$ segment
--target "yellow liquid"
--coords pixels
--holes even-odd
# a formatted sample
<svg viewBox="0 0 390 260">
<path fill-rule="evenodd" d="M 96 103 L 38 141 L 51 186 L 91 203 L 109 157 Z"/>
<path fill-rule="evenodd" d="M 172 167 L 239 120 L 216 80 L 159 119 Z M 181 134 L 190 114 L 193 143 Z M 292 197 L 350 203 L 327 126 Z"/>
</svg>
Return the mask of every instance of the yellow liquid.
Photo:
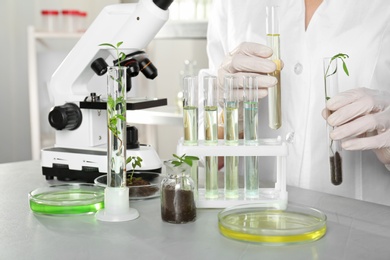
<svg viewBox="0 0 390 260">
<path fill-rule="evenodd" d="M 265 212 L 241 213 L 237 213 L 228 215 L 221 218 L 219 222 L 219 228 L 221 233 L 226 237 L 238 240 L 250 242 L 283 244 L 292 243 L 308 242 L 317 240 L 324 236 L 326 232 L 326 226 L 324 221 L 314 216 L 279 211 L 271 212 L 263 211 Z M 295 230 L 298 232 L 293 232 Z"/>
<path fill-rule="evenodd" d="M 280 34 L 267 34 L 267 45 L 273 50 L 273 54 L 270 59 L 276 64 L 276 68 L 275 72 L 271 73 L 270 75 L 275 77 L 278 82 L 276 86 L 268 90 L 269 92 L 268 96 L 269 104 L 269 127 L 272 129 L 278 129 L 282 126 L 281 103 L 281 84 L 280 73 L 281 69 L 280 52 Z"/>
</svg>

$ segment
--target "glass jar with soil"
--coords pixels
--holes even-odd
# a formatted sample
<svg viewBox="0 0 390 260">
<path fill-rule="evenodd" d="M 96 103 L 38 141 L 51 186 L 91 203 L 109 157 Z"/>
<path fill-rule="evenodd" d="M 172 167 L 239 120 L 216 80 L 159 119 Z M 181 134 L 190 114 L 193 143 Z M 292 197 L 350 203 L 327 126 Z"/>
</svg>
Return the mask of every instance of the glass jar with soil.
<svg viewBox="0 0 390 260">
<path fill-rule="evenodd" d="M 194 192 L 195 188 L 194 182 L 190 176 L 191 168 L 188 164 L 183 164 L 176 166 L 170 161 L 165 161 L 166 170 L 167 176 L 162 180 L 161 187 L 161 216 L 163 221 L 171 223 L 179 224 L 191 222 L 195 221 L 196 217 L 196 209 Z"/>
</svg>

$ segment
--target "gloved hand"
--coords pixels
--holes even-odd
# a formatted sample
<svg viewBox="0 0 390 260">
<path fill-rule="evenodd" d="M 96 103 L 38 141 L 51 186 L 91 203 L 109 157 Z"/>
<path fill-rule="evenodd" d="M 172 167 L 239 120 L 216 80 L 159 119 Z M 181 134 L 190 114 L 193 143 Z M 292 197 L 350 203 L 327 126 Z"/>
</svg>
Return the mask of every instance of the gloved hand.
<svg viewBox="0 0 390 260">
<path fill-rule="evenodd" d="M 224 79 L 226 75 L 245 76 L 257 76 L 259 89 L 258 94 L 259 98 L 265 97 L 268 93 L 267 89 L 276 85 L 277 83 L 277 79 L 266 74 L 274 72 L 276 68 L 276 64 L 267 58 L 272 57 L 272 49 L 264 45 L 255 43 L 243 42 L 226 56 L 218 71 L 218 76 L 219 96 L 222 97 L 224 92 Z M 239 130 L 240 138 L 242 138 L 243 125 L 242 106 L 240 103 L 239 120 Z M 219 127 L 219 138 L 223 138 L 223 122 L 220 120 L 219 123 L 221 127 Z M 243 97 L 242 88 L 243 84 L 240 84 L 241 88 L 239 90 L 239 97 Z M 224 118 L 220 116 L 220 119 Z"/>
<path fill-rule="evenodd" d="M 247 42 L 243 42 L 236 48 L 226 56 L 218 71 L 218 82 L 220 93 L 223 93 L 224 87 L 224 76 L 233 74 L 240 76 L 258 76 L 260 90 L 259 91 L 259 98 L 267 97 L 267 88 L 275 86 L 277 82 L 276 78 L 266 74 L 274 72 L 276 68 L 276 64 L 267 58 L 272 57 L 272 49 L 261 44 Z"/>
<path fill-rule="evenodd" d="M 326 108 L 323 112 L 323 116 L 327 119 L 328 124 L 337 127 L 330 133 L 330 137 L 335 140 L 342 140 L 342 147 L 347 150 L 373 150 L 376 154 L 379 160 L 390 170 L 390 94 L 389 92 L 363 88 L 349 90 L 338 94 L 327 101 Z M 328 117 L 326 109 L 332 112 Z"/>
</svg>

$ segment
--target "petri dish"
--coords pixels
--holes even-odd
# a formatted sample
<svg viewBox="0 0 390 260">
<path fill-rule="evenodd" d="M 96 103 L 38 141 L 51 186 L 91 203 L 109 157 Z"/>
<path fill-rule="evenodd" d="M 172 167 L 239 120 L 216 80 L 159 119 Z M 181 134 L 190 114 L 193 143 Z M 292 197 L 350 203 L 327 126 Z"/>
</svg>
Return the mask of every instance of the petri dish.
<svg viewBox="0 0 390 260">
<path fill-rule="evenodd" d="M 129 200 L 143 200 L 156 198 L 160 198 L 160 187 L 162 179 L 161 175 L 159 173 L 151 172 L 135 172 L 133 176 L 135 178 L 140 178 L 146 181 L 149 184 L 135 185 L 128 185 L 129 191 Z M 107 175 L 98 176 L 94 181 L 95 184 L 101 187 L 107 187 Z M 130 177 L 128 173 L 128 179 Z"/>
<path fill-rule="evenodd" d="M 89 214 L 94 213 L 103 208 L 104 208 L 104 188 L 98 186 L 93 184 L 83 184 L 72 183 L 68 184 L 62 184 L 39 188 L 34 190 L 29 193 L 29 200 L 30 208 L 34 213 L 50 215 L 72 215 Z"/>
<path fill-rule="evenodd" d="M 227 208 L 221 211 L 218 215 L 218 225 L 221 234 L 228 238 L 248 242 L 272 245 L 281 245 L 303 243 L 315 241 L 321 238 L 325 235 L 327 229 L 326 222 L 327 218 L 325 214 L 317 209 L 295 205 L 289 205 L 283 210 L 254 203 L 254 204 L 239 205 Z"/>
</svg>

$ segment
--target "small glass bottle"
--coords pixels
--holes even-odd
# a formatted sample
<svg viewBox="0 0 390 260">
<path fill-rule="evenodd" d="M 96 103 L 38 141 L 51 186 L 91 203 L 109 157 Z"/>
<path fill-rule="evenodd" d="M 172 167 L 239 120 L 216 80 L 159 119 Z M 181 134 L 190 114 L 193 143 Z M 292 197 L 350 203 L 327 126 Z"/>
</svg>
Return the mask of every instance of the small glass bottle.
<svg viewBox="0 0 390 260">
<path fill-rule="evenodd" d="M 196 221 L 196 209 L 194 192 L 195 188 L 194 182 L 190 176 L 191 171 L 191 167 L 186 164 L 183 164 L 179 166 L 175 166 L 171 161 L 165 161 L 164 164 L 166 167 L 166 177 L 162 180 L 161 187 L 161 216 L 163 221 L 171 223 L 180 224 Z"/>
</svg>

